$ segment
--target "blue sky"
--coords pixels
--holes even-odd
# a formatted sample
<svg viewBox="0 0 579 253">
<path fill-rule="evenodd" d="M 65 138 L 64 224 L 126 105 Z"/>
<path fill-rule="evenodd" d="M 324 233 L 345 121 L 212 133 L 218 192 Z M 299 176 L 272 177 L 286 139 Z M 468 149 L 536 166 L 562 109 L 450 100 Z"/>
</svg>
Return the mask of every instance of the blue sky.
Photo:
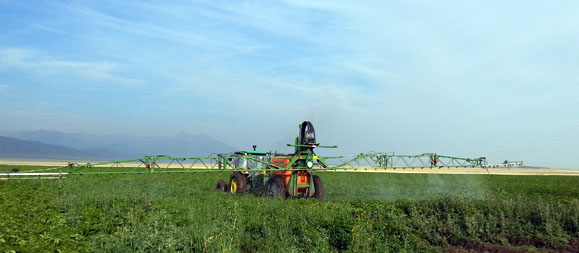
<svg viewBox="0 0 579 253">
<path fill-rule="evenodd" d="M 428 152 L 469 157 L 486 156 L 492 161 L 523 160 L 530 165 L 578 168 L 579 138 L 579 5 L 576 1 L 317 1 L 0 1 L 0 131 L 45 129 L 102 134 L 174 135 L 180 132 L 203 133 L 241 148 L 256 144 L 265 149 L 287 151 L 282 147 L 294 139 L 299 122 L 307 120 L 314 122 L 320 143 L 340 145 L 339 149 L 328 153 L 349 154 L 372 151 L 414 154 Z"/>
</svg>

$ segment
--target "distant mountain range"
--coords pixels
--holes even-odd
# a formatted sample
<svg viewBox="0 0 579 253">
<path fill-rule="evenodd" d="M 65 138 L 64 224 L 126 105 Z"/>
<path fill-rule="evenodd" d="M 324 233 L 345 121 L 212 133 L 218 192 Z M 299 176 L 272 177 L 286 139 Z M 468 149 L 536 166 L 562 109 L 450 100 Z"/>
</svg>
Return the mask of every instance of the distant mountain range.
<svg viewBox="0 0 579 253">
<path fill-rule="evenodd" d="M 163 137 L 153 136 L 143 137 L 123 135 L 98 135 L 83 133 L 65 133 L 57 131 L 38 130 L 36 131 L 25 131 L 5 133 L 0 138 L 0 158 L 25 158 L 48 159 L 68 159 L 72 160 L 85 159 L 103 160 L 114 159 L 126 159 L 140 157 L 146 155 L 157 155 L 161 154 L 175 156 L 205 156 L 215 153 L 228 153 L 238 149 L 223 142 L 215 140 L 204 134 L 191 134 L 181 133 L 173 137 Z"/>
<path fill-rule="evenodd" d="M 114 157 L 113 153 L 105 152 L 97 150 L 82 150 L 56 145 L 47 144 L 35 141 L 25 141 L 9 137 L 0 136 L 0 158 L 14 158 L 37 159 L 68 159 L 72 160 L 85 159 L 97 160 Z"/>
</svg>

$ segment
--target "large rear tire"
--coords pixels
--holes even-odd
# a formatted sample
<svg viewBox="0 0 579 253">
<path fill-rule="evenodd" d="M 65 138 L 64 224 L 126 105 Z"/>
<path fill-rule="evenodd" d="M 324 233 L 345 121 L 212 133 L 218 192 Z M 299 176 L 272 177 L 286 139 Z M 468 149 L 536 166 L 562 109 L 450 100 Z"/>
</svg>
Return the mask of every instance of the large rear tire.
<svg viewBox="0 0 579 253">
<path fill-rule="evenodd" d="M 239 172 L 233 172 L 230 177 L 229 186 L 229 188 L 230 192 L 239 194 L 243 194 L 246 192 L 247 188 L 247 181 L 248 183 L 247 177 Z"/>
<path fill-rule="evenodd" d="M 220 180 L 217 182 L 216 189 L 220 191 L 225 192 L 227 191 L 227 184 L 224 180 Z"/>
<path fill-rule="evenodd" d="M 279 176 L 273 176 L 268 180 L 267 185 L 266 196 L 276 198 L 280 198 L 285 199 L 286 197 L 286 189 L 283 178 Z"/>
<path fill-rule="evenodd" d="M 323 200 L 324 198 L 324 190 L 323 183 L 320 177 L 316 175 L 312 175 L 314 186 L 315 191 L 313 195 L 312 194 L 312 198 L 315 198 L 319 200 Z"/>
</svg>

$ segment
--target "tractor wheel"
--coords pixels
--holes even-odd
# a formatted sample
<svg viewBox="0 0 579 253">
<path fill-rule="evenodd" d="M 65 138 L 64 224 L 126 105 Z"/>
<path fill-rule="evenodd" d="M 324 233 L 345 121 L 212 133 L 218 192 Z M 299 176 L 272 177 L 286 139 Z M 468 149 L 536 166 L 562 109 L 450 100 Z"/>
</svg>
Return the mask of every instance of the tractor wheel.
<svg viewBox="0 0 579 253">
<path fill-rule="evenodd" d="M 315 198 L 319 200 L 323 200 L 324 196 L 324 190 L 323 183 L 320 177 L 316 175 L 314 175 L 312 176 L 314 185 L 315 192 L 312 196 L 312 198 Z"/>
<path fill-rule="evenodd" d="M 225 192 L 227 191 L 227 184 L 224 180 L 220 180 L 217 182 L 216 189 L 220 191 Z"/>
<path fill-rule="evenodd" d="M 246 191 L 247 181 L 247 177 L 239 172 L 233 172 L 230 177 L 229 190 L 233 193 L 244 194 Z"/>
<path fill-rule="evenodd" d="M 283 178 L 279 176 L 274 176 L 269 179 L 267 183 L 267 187 L 266 196 L 276 198 L 280 198 L 285 199 L 286 195 L 286 189 Z"/>
</svg>

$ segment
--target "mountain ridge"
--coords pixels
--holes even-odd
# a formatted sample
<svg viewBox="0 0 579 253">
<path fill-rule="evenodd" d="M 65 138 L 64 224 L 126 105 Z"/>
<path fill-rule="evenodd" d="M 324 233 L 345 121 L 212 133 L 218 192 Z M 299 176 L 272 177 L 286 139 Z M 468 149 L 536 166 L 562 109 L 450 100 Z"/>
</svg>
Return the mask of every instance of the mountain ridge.
<svg viewBox="0 0 579 253">
<path fill-rule="evenodd" d="M 0 136 L 0 157 L 5 158 L 45 159 L 83 159 L 102 160 L 108 158 L 119 158 L 121 155 L 107 150 L 81 150 L 63 146 L 43 143 L 36 141 L 26 141 L 10 137 Z"/>
<path fill-rule="evenodd" d="M 0 156 L 16 156 L 7 158 L 49 158 L 49 154 L 54 155 L 56 159 L 65 156 L 88 158 L 111 159 L 124 159 L 148 155 L 164 154 L 174 156 L 206 156 L 216 153 L 229 153 L 238 149 L 226 143 L 214 139 L 203 133 L 193 134 L 182 132 L 172 137 L 150 136 L 110 135 L 99 135 L 87 133 L 64 133 L 57 130 L 40 130 L 10 132 L 5 138 L 12 138 L 13 140 L 2 139 L 4 143 L 0 143 L 3 151 Z M 45 147 L 39 144 L 53 145 Z M 12 151 L 8 149 L 12 145 Z M 25 143 L 16 143 L 20 141 Z M 34 148 L 38 146 L 43 148 Z M 36 155 L 41 157 L 32 157 Z"/>
</svg>

